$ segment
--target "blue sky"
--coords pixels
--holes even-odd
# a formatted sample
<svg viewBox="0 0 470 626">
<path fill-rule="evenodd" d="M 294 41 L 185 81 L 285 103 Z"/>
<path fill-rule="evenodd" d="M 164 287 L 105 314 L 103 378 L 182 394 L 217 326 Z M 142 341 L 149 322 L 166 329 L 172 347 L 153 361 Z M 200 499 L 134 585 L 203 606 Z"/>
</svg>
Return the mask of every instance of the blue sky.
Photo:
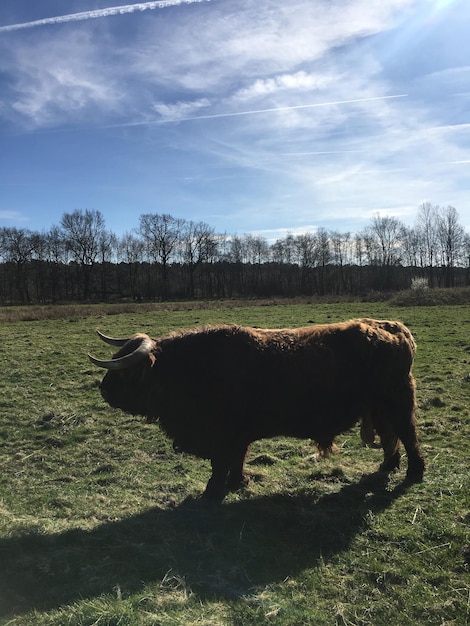
<svg viewBox="0 0 470 626">
<path fill-rule="evenodd" d="M 0 6 L 0 225 L 43 231 L 60 222 L 61 214 L 78 209 L 101 210 L 108 228 L 119 235 L 136 227 L 141 213 L 162 213 L 210 224 L 217 232 L 261 234 L 270 240 L 319 227 L 341 231 L 359 232 L 375 213 L 394 216 L 411 225 L 422 202 L 455 207 L 465 228 L 470 230 L 470 2 L 463 0 L 177 0 L 120 4 L 117 0 L 2 0 Z"/>
</svg>

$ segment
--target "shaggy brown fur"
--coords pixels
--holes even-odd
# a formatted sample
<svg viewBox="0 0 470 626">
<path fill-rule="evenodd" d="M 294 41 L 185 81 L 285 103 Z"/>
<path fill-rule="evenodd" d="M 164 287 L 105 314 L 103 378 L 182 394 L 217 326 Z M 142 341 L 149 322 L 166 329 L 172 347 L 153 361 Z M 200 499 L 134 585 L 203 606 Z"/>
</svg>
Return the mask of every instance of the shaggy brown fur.
<svg viewBox="0 0 470 626">
<path fill-rule="evenodd" d="M 101 384 L 102 397 L 112 406 L 133 414 L 141 414 L 151 421 L 159 421 L 161 427 L 173 441 L 175 449 L 211 460 L 212 474 L 205 491 L 206 498 L 222 499 L 226 489 L 234 489 L 242 484 L 244 459 L 251 442 L 280 435 L 313 439 L 322 451 L 330 450 L 337 435 L 352 427 L 361 417 L 374 434 L 379 433 L 384 451 L 383 470 L 390 471 L 400 466 L 399 439 L 403 442 L 408 458 L 407 479 L 418 481 L 423 478 L 424 462 L 417 439 L 415 419 L 415 385 L 411 370 L 415 347 L 411 333 L 401 323 L 363 319 L 340 323 L 289 329 L 259 329 L 237 326 L 217 326 L 182 331 L 152 340 L 151 352 L 139 363 L 128 369 L 108 371 Z M 128 341 L 115 355 L 115 359 L 131 353 L 142 340 L 141 334 Z"/>
<path fill-rule="evenodd" d="M 416 344 L 413 336 L 408 328 L 402 323 L 398 321 L 378 320 L 367 318 L 361 318 L 359 321 L 380 329 L 384 330 L 392 334 L 400 336 L 402 341 L 408 344 L 413 361 L 416 351 Z M 374 445 L 377 435 L 370 415 L 363 415 L 361 422 L 360 433 L 362 441 L 368 445 Z M 381 443 L 383 447 L 393 447 L 393 441 L 385 442 L 381 436 Z"/>
</svg>

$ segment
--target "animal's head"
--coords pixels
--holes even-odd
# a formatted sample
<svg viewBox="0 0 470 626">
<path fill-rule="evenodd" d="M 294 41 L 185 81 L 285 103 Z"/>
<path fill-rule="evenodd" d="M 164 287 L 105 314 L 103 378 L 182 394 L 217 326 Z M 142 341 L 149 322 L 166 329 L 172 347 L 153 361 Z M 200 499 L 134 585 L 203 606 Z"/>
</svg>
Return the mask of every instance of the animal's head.
<svg viewBox="0 0 470 626">
<path fill-rule="evenodd" d="M 89 359 L 97 366 L 106 369 L 107 371 L 100 386 L 100 390 L 104 400 L 112 406 L 133 414 L 146 414 L 146 402 L 148 390 L 148 375 L 155 362 L 156 341 L 145 334 L 137 334 L 129 338 L 115 338 L 109 337 L 97 331 L 98 336 L 106 343 L 115 347 L 119 348 L 110 360 L 100 360 L 88 354 Z"/>
</svg>

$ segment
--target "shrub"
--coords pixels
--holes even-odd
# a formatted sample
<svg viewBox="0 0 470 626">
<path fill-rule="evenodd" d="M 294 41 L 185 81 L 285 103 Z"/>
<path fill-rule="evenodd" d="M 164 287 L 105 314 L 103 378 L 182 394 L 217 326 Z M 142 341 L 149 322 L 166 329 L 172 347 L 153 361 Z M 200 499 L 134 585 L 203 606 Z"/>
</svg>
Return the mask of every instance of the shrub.
<svg viewBox="0 0 470 626">
<path fill-rule="evenodd" d="M 414 277 L 411 281 L 411 290 L 414 291 L 421 292 L 429 289 L 429 285 L 427 279 L 423 277 Z"/>
</svg>

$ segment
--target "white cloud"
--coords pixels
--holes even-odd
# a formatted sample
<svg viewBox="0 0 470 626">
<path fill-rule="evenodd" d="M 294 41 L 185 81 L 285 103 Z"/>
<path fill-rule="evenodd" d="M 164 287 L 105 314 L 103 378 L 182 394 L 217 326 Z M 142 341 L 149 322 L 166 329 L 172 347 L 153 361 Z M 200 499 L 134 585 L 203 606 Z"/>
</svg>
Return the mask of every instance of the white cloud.
<svg viewBox="0 0 470 626">
<path fill-rule="evenodd" d="M 2 221 L 13 222 L 25 222 L 29 220 L 22 214 L 20 212 L 7 210 L 0 210 L 0 220 Z"/>
<path fill-rule="evenodd" d="M 178 102 L 169 104 L 163 103 L 154 103 L 153 108 L 159 116 L 157 121 L 162 122 L 174 122 L 200 115 L 200 111 L 210 106 L 210 101 L 206 98 L 202 98 L 195 101 Z"/>
<path fill-rule="evenodd" d="M 0 65 L 4 71 L 7 66 L 14 68 L 14 89 L 10 92 L 7 107 L 4 100 L 3 113 L 7 118 L 19 115 L 24 124 L 31 128 L 60 125 L 67 121 L 83 121 L 83 116 L 87 114 L 86 121 L 93 120 L 90 107 L 107 112 L 120 110 L 122 96 L 114 76 L 107 75 L 106 64 L 100 66 L 96 61 L 98 55 L 103 56 L 103 51 L 94 39 L 92 33 L 77 31 L 53 39 L 40 37 L 12 50 L 6 50 Z"/>
<path fill-rule="evenodd" d="M 391 0 L 384 2 L 377 0 L 353 0 L 337 2 L 315 2 L 300 0 L 287 4 L 272 0 L 239 0 L 235 3 L 222 1 L 212 3 L 207 10 L 180 16 L 168 29 L 160 29 L 157 21 L 149 20 L 142 34 L 142 42 L 148 42 L 131 55 L 134 71 L 159 86 L 168 82 L 183 89 L 213 93 L 233 88 L 238 84 L 241 90 L 266 77 L 293 74 L 298 78 L 311 74 L 300 66 L 314 63 L 324 58 L 327 53 L 355 38 L 373 34 L 390 27 L 394 12 L 413 2 L 410 0 Z"/>
<path fill-rule="evenodd" d="M 292 91 L 305 91 L 322 90 L 330 86 L 335 79 L 335 77 L 331 75 L 308 73 L 302 70 L 291 74 L 283 74 L 267 78 L 258 78 L 251 84 L 239 90 L 234 94 L 233 99 L 242 102 L 278 94 L 279 92 Z"/>
<path fill-rule="evenodd" d="M 308 232 L 314 232 L 318 230 L 318 226 L 310 223 L 311 224 L 304 224 L 293 227 L 288 227 L 286 226 L 282 227 L 258 230 L 254 230 L 251 234 L 263 237 L 271 244 L 280 239 L 284 239 L 288 235 L 296 236 L 298 235 L 302 235 Z"/>
</svg>

